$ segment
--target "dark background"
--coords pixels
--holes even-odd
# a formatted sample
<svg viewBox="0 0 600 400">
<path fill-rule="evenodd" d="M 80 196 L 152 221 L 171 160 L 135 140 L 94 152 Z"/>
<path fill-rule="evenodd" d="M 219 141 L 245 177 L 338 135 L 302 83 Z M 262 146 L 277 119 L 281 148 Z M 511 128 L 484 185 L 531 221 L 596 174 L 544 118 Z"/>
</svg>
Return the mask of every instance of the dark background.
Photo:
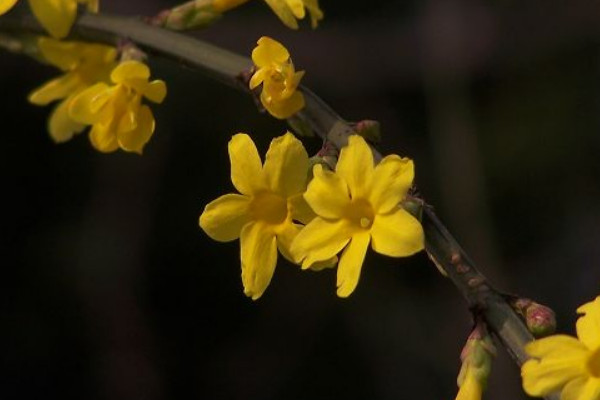
<svg viewBox="0 0 600 400">
<path fill-rule="evenodd" d="M 271 138 L 285 132 L 286 124 L 257 112 L 250 98 L 169 61 L 150 59 L 154 77 L 166 80 L 170 91 L 164 105 L 152 106 L 157 120 L 157 131 L 141 156 L 119 152 L 107 155 L 92 150 L 85 133 L 62 145 L 54 145 L 44 130 L 50 109 L 27 104 L 26 95 L 58 72 L 24 56 L 0 53 L 0 179 L 2 190 L 0 320 L 0 399 L 348 399 L 454 399 L 459 354 L 470 327 L 470 316 L 462 297 L 422 254 L 406 259 L 391 259 L 369 252 L 356 293 L 346 300 L 335 297 L 335 271 L 305 272 L 281 259 L 270 287 L 258 302 L 242 295 L 237 242 L 222 244 L 211 241 L 198 227 L 197 219 L 206 203 L 231 190 L 226 145 L 232 134 L 241 131 L 252 133 L 263 155 Z M 600 4 L 596 1 L 500 0 L 320 1 L 327 17 L 314 32 L 305 23 L 298 32 L 286 29 L 262 1 L 254 0 L 234 11 L 198 37 L 248 56 L 259 36 L 268 35 L 282 41 L 292 52 L 296 66 L 307 71 L 305 82 L 348 120 L 377 119 L 382 123 L 384 139 L 380 149 L 415 158 L 419 189 L 497 288 L 537 299 L 555 308 L 561 331 L 573 334 L 576 307 L 599 294 L 600 272 Z M 518 370 L 499 348 L 486 399 L 523 399 Z M 152 15 L 176 1 L 102 1 L 103 12 L 130 15 Z M 313 153 L 321 146 L 317 139 L 304 140 Z"/>
</svg>

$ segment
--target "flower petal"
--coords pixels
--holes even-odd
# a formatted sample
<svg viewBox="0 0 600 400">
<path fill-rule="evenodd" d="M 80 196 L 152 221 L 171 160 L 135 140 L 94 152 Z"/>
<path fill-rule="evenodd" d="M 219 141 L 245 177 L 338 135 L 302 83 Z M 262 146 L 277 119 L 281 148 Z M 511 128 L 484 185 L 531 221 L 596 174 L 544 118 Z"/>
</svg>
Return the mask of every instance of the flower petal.
<svg viewBox="0 0 600 400">
<path fill-rule="evenodd" d="M 267 152 L 264 164 L 263 171 L 267 186 L 272 191 L 281 195 L 286 198 L 305 191 L 307 183 L 309 163 L 308 155 L 301 142 L 291 133 L 288 132 L 284 135 L 273 139 Z"/>
<path fill-rule="evenodd" d="M 388 213 L 402 201 L 406 195 L 412 184 L 414 177 L 414 165 L 412 160 L 394 155 L 387 156 L 375 167 L 369 197 L 371 203 L 375 211 L 380 214 Z"/>
<path fill-rule="evenodd" d="M 238 133 L 229 141 L 228 148 L 231 166 L 231 179 L 233 184 L 238 191 L 243 194 L 250 195 L 264 187 L 262 173 L 262 165 L 259 154 L 253 141 L 247 134 L 242 133 Z"/>
<path fill-rule="evenodd" d="M 151 101 L 158 104 L 162 103 L 167 93 L 167 87 L 165 82 L 161 80 L 155 80 L 145 84 L 140 92 L 142 95 Z"/>
<path fill-rule="evenodd" d="M 285 0 L 286 2 L 293 14 L 297 19 L 301 19 L 305 17 L 305 12 L 303 0 Z"/>
<path fill-rule="evenodd" d="M 348 140 L 348 145 L 341 149 L 340 154 L 336 168 L 336 173 L 344 179 L 348 185 L 352 199 L 361 198 L 367 199 L 374 171 L 374 164 L 372 151 L 363 138 L 357 135 L 351 135 Z"/>
<path fill-rule="evenodd" d="M 104 83 L 98 83 L 84 90 L 74 97 L 69 106 L 69 114 L 71 118 L 78 122 L 86 124 L 93 124 L 97 122 L 101 116 L 100 112 L 104 105 L 110 100 L 111 92 L 108 86 Z"/>
<path fill-rule="evenodd" d="M 353 231 L 350 225 L 344 220 L 340 220 L 333 222 L 327 221 L 317 216 L 307 225 L 301 230 L 294 240 L 291 246 L 291 251 L 295 259 L 303 260 L 302 267 L 304 269 L 310 268 L 315 262 L 327 260 L 337 255 L 346 245 L 352 236 Z"/>
<path fill-rule="evenodd" d="M 294 257 L 290 250 L 292 242 L 300 231 L 302 227 L 289 221 L 288 221 L 277 229 L 276 234 L 278 248 L 281 254 L 289 261 L 296 264 L 300 264 L 300 260 Z"/>
<path fill-rule="evenodd" d="M 0 0 L 0 15 L 1 15 L 7 12 L 16 4 L 17 0 Z"/>
<path fill-rule="evenodd" d="M 308 10 L 310 15 L 311 21 L 311 26 L 313 29 L 317 27 L 319 21 L 323 19 L 324 15 L 318 4 L 318 0 L 303 0 L 305 6 Z"/>
<path fill-rule="evenodd" d="M 596 378 L 580 378 L 573 380 L 566 385 L 565 386 L 561 393 L 561 400 L 598 400 L 600 397 L 600 379 Z"/>
<path fill-rule="evenodd" d="M 51 64 L 64 71 L 73 70 L 81 61 L 83 47 L 79 42 L 67 41 L 69 42 L 62 41 L 47 37 L 40 37 L 37 42 L 38 48 L 43 58 Z"/>
<path fill-rule="evenodd" d="M 252 52 L 252 60 L 257 67 L 271 66 L 274 63 L 285 63 L 290 57 L 288 50 L 279 42 L 267 36 L 263 36 L 257 41 L 257 45 Z M 275 10 L 271 4 L 272 3 L 276 3 L 278 8 L 282 4 L 282 0 L 264 0 Z M 285 7 L 285 8 L 289 13 L 289 8 Z M 292 14 L 292 19 L 295 20 Z"/>
<path fill-rule="evenodd" d="M 38 105 L 46 105 L 53 101 L 64 98 L 78 90 L 82 85 L 82 83 L 76 74 L 68 73 L 49 81 L 36 89 L 29 95 L 28 100 L 32 103 Z"/>
<path fill-rule="evenodd" d="M 150 76 L 150 70 L 148 66 L 141 62 L 133 60 L 130 60 L 121 62 L 117 67 L 115 67 L 111 74 L 111 80 L 115 83 L 123 83 L 129 80 L 139 79 L 143 80 L 147 80 Z"/>
<path fill-rule="evenodd" d="M 590 349 L 593 350 L 600 348 L 600 296 L 593 301 L 580 306 L 576 311 L 580 314 L 584 314 L 577 321 L 576 325 L 578 338 Z"/>
<path fill-rule="evenodd" d="M 290 97 L 282 100 L 272 100 L 265 90 L 263 90 L 260 97 L 262 104 L 269 113 L 276 118 L 281 119 L 285 119 L 295 114 L 305 106 L 305 102 L 303 94 L 298 91 L 294 92 Z"/>
<path fill-rule="evenodd" d="M 248 197 L 237 194 L 226 194 L 209 203 L 205 208 L 199 219 L 199 224 L 206 234 L 214 240 L 221 242 L 225 242 L 232 241 L 239 238 L 242 230 L 243 226 L 249 222 L 248 207 L 250 200 Z"/>
<path fill-rule="evenodd" d="M 61 39 L 68 35 L 70 29 L 75 19 L 77 8 L 77 3 L 73 0 L 54 1 L 44 0 L 29 0 L 31 10 L 42 26 L 55 38 Z"/>
<path fill-rule="evenodd" d="M 340 297 L 348 297 L 355 289 L 358 283 L 363 263 L 370 239 L 368 232 L 359 232 L 352 236 L 350 242 L 343 252 L 338 265 L 337 278 L 337 295 Z"/>
<path fill-rule="evenodd" d="M 141 154 L 143 149 L 143 148 L 150 139 L 155 129 L 155 121 L 152 112 L 148 106 L 142 105 L 139 109 L 136 115 L 136 126 L 134 130 L 128 131 L 118 131 L 117 138 L 120 147 L 124 150 L 134 152 Z"/>
<path fill-rule="evenodd" d="M 98 151 L 107 153 L 115 151 L 119 148 L 119 144 L 117 140 L 117 135 L 112 128 L 112 124 L 108 121 L 101 122 L 95 123 L 90 131 L 89 136 L 90 141 L 93 147 L 97 149 Z"/>
<path fill-rule="evenodd" d="M 304 197 L 316 214 L 324 218 L 337 219 L 342 217 L 346 208 L 350 203 L 350 197 L 347 184 L 340 176 L 326 169 L 320 164 L 316 164 L 313 168 L 313 178 L 309 184 Z"/>
<path fill-rule="evenodd" d="M 275 234 L 263 224 L 256 222 L 252 222 L 245 225 L 242 229 L 240 238 L 242 271 L 242 279 L 245 294 L 255 300 L 261 297 L 269 284 L 273 275 L 277 260 L 277 244 Z"/>
<path fill-rule="evenodd" d="M 582 343 L 575 338 L 565 335 L 554 335 L 549 337 L 531 342 L 525 348 L 526 352 L 534 358 L 524 363 L 521 370 L 524 390 L 531 396 L 543 396 L 559 389 L 569 381 L 585 374 L 584 367 L 586 358 L 589 352 Z"/>
<path fill-rule="evenodd" d="M 249 83 L 249 87 L 250 89 L 254 89 L 260 85 L 266 78 L 271 71 L 271 68 L 263 67 L 264 68 L 259 68 L 252 76 Z"/>
<path fill-rule="evenodd" d="M 85 125 L 76 122 L 70 117 L 68 111 L 71 98 L 68 98 L 59 103 L 52 113 L 49 119 L 48 128 L 51 138 L 57 143 L 65 142 L 71 139 L 74 134 L 79 133 L 85 128 Z"/>
<path fill-rule="evenodd" d="M 560 396 L 560 400 L 580 400 L 580 394 L 583 388 L 586 384 L 589 378 L 581 377 L 572 380 L 567 383 L 561 391 Z"/>
<path fill-rule="evenodd" d="M 459 391 L 457 395 L 455 400 L 480 400 L 482 396 L 482 387 L 470 367 L 467 372 L 464 380 L 460 386 Z"/>
<path fill-rule="evenodd" d="M 288 210 L 290 215 L 292 219 L 306 225 L 316 217 L 316 215 L 304 198 L 302 192 L 288 198 Z"/>
<path fill-rule="evenodd" d="M 376 215 L 371 229 L 372 245 L 373 250 L 381 254 L 393 257 L 403 257 L 408 256 L 420 251 L 424 248 L 424 234 L 422 226 L 417 219 L 405 210 L 398 208 L 395 212 L 388 214 L 380 215 Z"/>
</svg>

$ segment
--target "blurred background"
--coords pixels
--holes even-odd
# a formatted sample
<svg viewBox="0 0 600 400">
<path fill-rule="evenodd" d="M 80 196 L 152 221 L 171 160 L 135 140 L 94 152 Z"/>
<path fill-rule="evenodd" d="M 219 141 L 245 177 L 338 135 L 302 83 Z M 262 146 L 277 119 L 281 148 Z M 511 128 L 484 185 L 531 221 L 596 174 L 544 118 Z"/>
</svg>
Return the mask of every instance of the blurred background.
<svg viewBox="0 0 600 400">
<path fill-rule="evenodd" d="M 231 190 L 226 143 L 235 132 L 251 132 L 263 155 L 271 138 L 286 131 L 286 124 L 256 111 L 252 99 L 171 61 L 152 59 L 153 76 L 168 81 L 169 95 L 163 105 L 153 107 L 158 127 L 143 156 L 123 153 L 98 154 L 83 133 L 62 146 L 53 144 L 44 129 L 50 109 L 27 104 L 27 93 L 59 73 L 24 56 L 0 53 L 0 87 L 2 215 L 0 314 L 1 320 L 0 399 L 286 399 L 454 399 L 460 352 L 472 324 L 466 304 L 449 281 L 441 276 L 423 253 L 408 259 L 393 259 L 369 253 L 356 291 L 348 300 L 335 297 L 335 271 L 305 272 L 281 259 L 270 287 L 258 302 L 243 296 L 237 243 L 214 243 L 198 228 L 197 219 L 206 203 Z M 227 14 L 218 24 L 195 36 L 248 56 L 260 36 L 268 35 L 286 44 L 298 69 L 306 69 L 305 83 L 348 120 L 375 119 L 381 121 L 384 138 L 380 150 L 415 158 L 419 190 L 498 289 L 530 297 L 555 308 L 561 332 L 574 334 L 575 307 L 600 295 L 600 5 L 597 1 L 489 0 L 320 1 L 326 17 L 314 32 L 305 21 L 300 31 L 287 30 L 262 1 L 255 0 Z M 500 347 L 485 399 L 523 399 L 518 370 Z M 127 15 L 153 15 L 178 2 L 153 0 L 102 1 L 103 12 Z M 304 142 L 313 154 L 322 146 L 318 139 L 308 139 Z"/>
</svg>

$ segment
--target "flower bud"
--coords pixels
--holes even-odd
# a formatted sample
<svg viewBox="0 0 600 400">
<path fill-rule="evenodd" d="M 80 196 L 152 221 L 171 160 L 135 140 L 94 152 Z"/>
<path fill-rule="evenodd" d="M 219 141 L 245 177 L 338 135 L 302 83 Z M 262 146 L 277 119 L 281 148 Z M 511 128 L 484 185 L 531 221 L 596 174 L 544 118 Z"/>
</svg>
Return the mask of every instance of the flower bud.
<svg viewBox="0 0 600 400">
<path fill-rule="evenodd" d="M 555 332 L 556 326 L 556 320 L 554 311 L 548 307 L 525 298 L 520 298 L 512 302 L 513 307 L 524 319 L 529 331 L 537 338 L 547 336 Z"/>
</svg>

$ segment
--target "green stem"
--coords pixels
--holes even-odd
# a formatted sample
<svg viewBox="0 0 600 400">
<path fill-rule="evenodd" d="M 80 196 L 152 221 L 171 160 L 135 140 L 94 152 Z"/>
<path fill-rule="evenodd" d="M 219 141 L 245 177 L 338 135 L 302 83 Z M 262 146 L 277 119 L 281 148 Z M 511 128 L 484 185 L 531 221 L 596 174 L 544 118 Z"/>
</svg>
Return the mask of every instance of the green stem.
<svg viewBox="0 0 600 400">
<path fill-rule="evenodd" d="M 106 15 L 82 15 L 72 29 L 71 38 L 100 42 L 116 45 L 122 37 L 131 40 L 147 53 L 169 58 L 193 68 L 216 80 L 250 93 L 246 86 L 241 83 L 240 74 L 253 66 L 251 60 L 223 49 L 185 35 L 149 25 L 138 19 Z M 519 366 L 528 358 L 523 346 L 533 339 L 522 320 L 499 292 L 489 284 L 429 206 L 423 207 L 422 221 L 426 238 L 426 251 L 439 268 L 443 270 L 472 308 L 481 312 L 488 325 Z M 353 131 L 352 127 L 316 95 L 306 88 L 301 87 L 306 103 L 305 108 L 295 116 L 308 126 L 318 135 L 340 148 L 346 145 L 348 137 Z M 0 18 L 0 31 L 8 34 L 25 32 L 43 34 L 43 30 L 31 16 L 9 17 Z M 376 158 L 381 160 L 381 154 L 373 149 Z M 547 399 L 558 399 L 550 395 Z"/>
</svg>

